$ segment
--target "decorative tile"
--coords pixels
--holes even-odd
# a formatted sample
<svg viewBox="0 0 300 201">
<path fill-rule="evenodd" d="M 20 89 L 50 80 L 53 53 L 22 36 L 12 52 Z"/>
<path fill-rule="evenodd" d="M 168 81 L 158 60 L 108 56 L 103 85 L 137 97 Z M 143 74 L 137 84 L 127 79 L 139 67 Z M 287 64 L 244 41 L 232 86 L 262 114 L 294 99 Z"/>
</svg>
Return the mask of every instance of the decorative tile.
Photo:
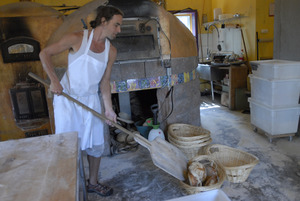
<svg viewBox="0 0 300 201">
<path fill-rule="evenodd" d="M 153 78 L 149 78 L 150 86 L 150 88 L 161 88 L 162 86 L 160 81 L 160 77 L 151 77 Z"/>
<path fill-rule="evenodd" d="M 178 75 L 177 74 L 173 74 L 172 76 L 171 74 L 171 86 L 179 84 L 178 83 Z"/>
<path fill-rule="evenodd" d="M 140 78 L 142 79 L 138 79 L 140 80 L 138 81 L 140 89 L 146 89 L 150 88 L 150 82 L 148 78 Z"/>
<path fill-rule="evenodd" d="M 140 89 L 138 81 L 140 79 L 130 79 L 128 80 L 127 81 L 127 87 L 128 91 L 132 91 L 139 90 Z"/>
<path fill-rule="evenodd" d="M 190 73 L 189 72 L 185 72 L 184 75 L 184 82 L 189 82 L 190 80 Z"/>
<path fill-rule="evenodd" d="M 121 82 L 116 82 L 116 91 L 119 92 L 126 92 L 127 90 L 127 85 L 126 81 L 119 81 Z"/>
<path fill-rule="evenodd" d="M 168 87 L 187 82 L 191 81 L 195 79 L 196 79 L 196 70 L 194 69 L 193 71 L 176 74 L 173 74 L 169 76 L 165 75 L 166 76 L 153 77 L 149 78 L 133 79 L 129 79 L 125 81 L 118 81 L 120 82 L 113 81 L 109 84 L 111 84 L 111 92 L 114 93 L 130 91 L 134 91 L 139 90 L 155 88 L 161 88 Z"/>
<path fill-rule="evenodd" d="M 178 82 L 179 84 L 184 83 L 184 73 L 180 73 L 179 75 L 178 73 Z"/>
<path fill-rule="evenodd" d="M 116 88 L 116 82 L 114 81 L 110 83 L 111 87 L 111 93 L 117 93 Z"/>
<path fill-rule="evenodd" d="M 190 81 L 195 79 L 195 77 L 196 75 L 194 70 L 190 72 Z"/>
<path fill-rule="evenodd" d="M 168 85 L 168 76 L 160 76 L 160 80 L 162 87 L 167 87 Z"/>
</svg>

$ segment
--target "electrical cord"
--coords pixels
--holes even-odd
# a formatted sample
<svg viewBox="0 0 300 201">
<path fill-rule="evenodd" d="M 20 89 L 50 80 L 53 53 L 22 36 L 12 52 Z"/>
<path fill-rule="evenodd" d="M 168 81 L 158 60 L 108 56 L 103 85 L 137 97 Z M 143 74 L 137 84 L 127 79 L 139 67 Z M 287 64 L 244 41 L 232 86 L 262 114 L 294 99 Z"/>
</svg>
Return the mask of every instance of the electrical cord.
<svg viewBox="0 0 300 201">
<path fill-rule="evenodd" d="M 149 19 L 145 22 L 144 23 L 145 26 L 148 22 L 153 20 L 156 21 L 157 25 L 158 23 L 158 31 L 161 31 L 163 33 L 167 40 L 169 44 L 170 54 L 170 60 L 171 58 L 171 44 L 170 40 L 162 28 L 160 22 L 155 18 L 151 18 Z M 164 62 L 162 58 L 163 57 L 161 57 L 161 66 L 167 68 L 171 67 L 169 66 L 165 67 Z M 160 47 L 159 49 L 160 57 L 161 55 L 162 56 L 162 51 Z"/>
<path fill-rule="evenodd" d="M 159 123 L 162 123 L 168 119 L 173 112 L 173 105 L 174 107 L 173 100 L 173 94 L 174 88 L 173 90 L 174 86 L 172 86 L 169 91 L 168 91 L 164 100 L 161 106 L 162 107 L 164 105 L 165 101 L 169 96 L 171 93 L 171 110 L 165 119 L 164 119 Z M 158 114 L 160 111 L 159 109 Z"/>
<path fill-rule="evenodd" d="M 164 100 L 161 106 L 162 107 L 164 105 L 165 101 L 169 96 L 171 93 L 171 110 L 165 119 L 164 119 L 159 123 L 162 123 L 167 120 L 172 113 L 173 111 L 173 90 L 174 86 L 172 86 L 168 91 Z M 145 26 L 149 21 L 153 20 L 157 23 L 159 27 L 158 27 L 159 29 L 158 30 L 162 32 L 166 38 L 169 44 L 170 54 L 170 61 L 171 59 L 171 52 L 172 54 L 171 48 L 171 44 L 170 40 L 162 28 L 160 22 L 155 18 L 151 18 L 145 22 L 144 23 Z M 162 66 L 166 68 L 171 68 L 170 67 L 169 65 L 166 67 L 165 66 L 162 57 L 161 60 L 161 66 Z M 160 55 L 162 55 L 162 51 L 160 47 L 159 52 L 160 50 Z M 159 114 L 160 110 L 160 108 L 158 111 Z M 165 87 L 164 85 L 163 87 Z M 170 62 L 169 63 L 170 65 Z M 167 85 L 168 87 L 168 84 Z"/>
</svg>

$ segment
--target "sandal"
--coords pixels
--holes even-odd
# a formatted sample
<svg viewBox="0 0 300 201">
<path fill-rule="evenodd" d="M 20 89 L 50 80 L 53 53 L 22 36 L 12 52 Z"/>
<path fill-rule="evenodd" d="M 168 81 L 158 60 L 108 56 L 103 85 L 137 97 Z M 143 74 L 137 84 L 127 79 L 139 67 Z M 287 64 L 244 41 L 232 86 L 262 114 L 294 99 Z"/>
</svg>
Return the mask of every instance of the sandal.
<svg viewBox="0 0 300 201">
<path fill-rule="evenodd" d="M 92 193 L 97 193 L 99 195 L 104 196 L 108 196 L 113 194 L 113 190 L 112 188 L 99 183 L 95 185 L 93 185 L 88 182 L 87 188 L 87 192 Z"/>
</svg>

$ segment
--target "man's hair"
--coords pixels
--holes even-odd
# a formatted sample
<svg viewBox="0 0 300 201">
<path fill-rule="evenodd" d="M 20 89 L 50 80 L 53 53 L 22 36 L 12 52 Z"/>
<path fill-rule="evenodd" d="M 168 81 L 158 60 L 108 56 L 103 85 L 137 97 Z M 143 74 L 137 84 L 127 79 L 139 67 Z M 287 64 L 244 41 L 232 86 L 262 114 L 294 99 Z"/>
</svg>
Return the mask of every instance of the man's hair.
<svg viewBox="0 0 300 201">
<path fill-rule="evenodd" d="M 113 6 L 109 6 L 111 5 L 107 6 L 99 6 L 96 11 L 97 11 L 97 15 L 95 19 L 96 20 L 91 21 L 90 24 L 92 28 L 96 28 L 97 26 L 101 25 L 102 21 L 100 20 L 104 17 L 106 21 L 107 21 L 111 20 L 114 15 L 119 15 L 124 16 L 124 13 L 119 9 Z"/>
</svg>

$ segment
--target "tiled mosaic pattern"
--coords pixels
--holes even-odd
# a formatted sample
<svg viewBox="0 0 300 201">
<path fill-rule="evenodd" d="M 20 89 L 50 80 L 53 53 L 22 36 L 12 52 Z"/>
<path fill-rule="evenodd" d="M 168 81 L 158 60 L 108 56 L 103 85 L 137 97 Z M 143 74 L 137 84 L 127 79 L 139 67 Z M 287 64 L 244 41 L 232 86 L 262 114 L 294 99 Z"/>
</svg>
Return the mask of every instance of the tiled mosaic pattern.
<svg viewBox="0 0 300 201">
<path fill-rule="evenodd" d="M 143 90 L 147 89 L 162 88 L 175 85 L 185 83 L 194 80 L 196 77 L 196 70 L 194 70 L 190 72 L 186 72 L 178 74 L 173 74 L 170 76 L 163 76 L 146 78 L 134 79 L 130 79 L 123 81 L 115 81 L 111 82 L 111 92 L 113 93 L 117 93 L 131 91 Z"/>
</svg>

